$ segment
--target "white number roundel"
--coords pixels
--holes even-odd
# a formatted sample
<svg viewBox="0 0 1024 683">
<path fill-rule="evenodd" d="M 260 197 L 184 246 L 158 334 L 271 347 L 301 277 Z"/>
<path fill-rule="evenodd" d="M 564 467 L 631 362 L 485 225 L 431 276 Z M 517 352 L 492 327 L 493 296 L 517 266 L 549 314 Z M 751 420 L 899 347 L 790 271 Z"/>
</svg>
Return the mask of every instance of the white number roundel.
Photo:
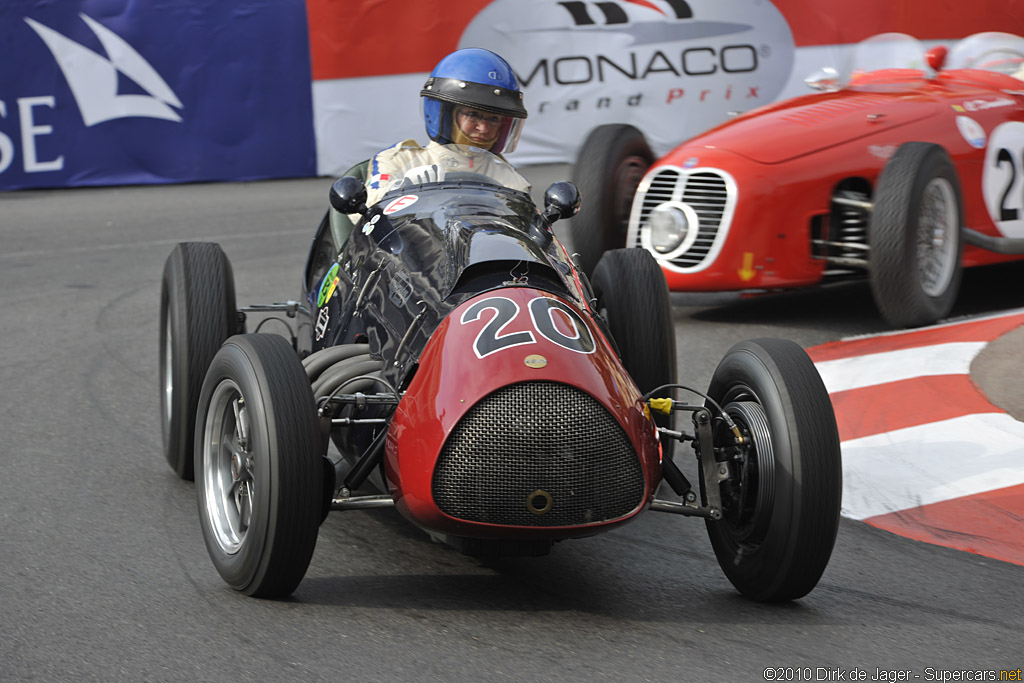
<svg viewBox="0 0 1024 683">
<path fill-rule="evenodd" d="M 989 137 L 982 176 L 983 195 L 989 214 L 1000 233 L 1008 238 L 1024 238 L 1024 122 L 1007 122 L 998 126 Z"/>
</svg>

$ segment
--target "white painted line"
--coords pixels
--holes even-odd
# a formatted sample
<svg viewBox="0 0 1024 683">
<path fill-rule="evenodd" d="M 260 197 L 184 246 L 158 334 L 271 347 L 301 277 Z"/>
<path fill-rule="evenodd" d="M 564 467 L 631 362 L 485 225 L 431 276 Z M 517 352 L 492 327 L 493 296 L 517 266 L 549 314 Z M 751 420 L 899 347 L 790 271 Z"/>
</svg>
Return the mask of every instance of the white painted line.
<svg viewBox="0 0 1024 683">
<path fill-rule="evenodd" d="M 1004 413 L 971 415 L 842 442 L 843 468 L 843 492 L 842 515 L 856 519 L 866 518 L 1024 483 L 1024 424 Z"/>
<path fill-rule="evenodd" d="M 828 391 L 832 393 L 918 377 L 969 373 L 971 361 L 986 346 L 987 342 L 955 342 L 839 359 L 819 362 L 816 366 Z"/>
</svg>

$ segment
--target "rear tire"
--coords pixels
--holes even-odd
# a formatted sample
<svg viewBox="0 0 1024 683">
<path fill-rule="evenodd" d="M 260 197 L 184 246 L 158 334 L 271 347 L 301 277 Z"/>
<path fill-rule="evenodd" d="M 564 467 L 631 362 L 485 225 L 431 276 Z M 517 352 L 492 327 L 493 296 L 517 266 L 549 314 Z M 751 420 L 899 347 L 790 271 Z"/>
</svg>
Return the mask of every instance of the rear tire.
<svg viewBox="0 0 1024 683">
<path fill-rule="evenodd" d="M 605 253 L 597 265 L 591 282 L 597 301 L 597 309 L 606 323 L 615 343 L 624 366 L 636 383 L 642 393 L 676 381 L 676 350 L 671 304 L 664 274 L 652 255 L 644 249 L 616 249 Z"/>
<path fill-rule="evenodd" d="M 932 143 L 912 142 L 901 146 L 885 167 L 878 181 L 869 231 L 870 284 L 875 301 L 884 319 L 893 327 L 914 327 L 934 323 L 950 314 L 958 292 L 962 274 L 962 235 L 963 213 L 960 187 L 955 167 L 944 149 Z"/>
<path fill-rule="evenodd" d="M 193 441 L 199 392 L 209 364 L 222 343 L 238 329 L 234 281 L 230 263 L 218 244 L 212 243 L 178 243 L 165 263 L 161 291 L 160 332 L 160 368 L 162 433 L 165 458 L 178 476 L 187 480 L 193 480 Z"/>
<path fill-rule="evenodd" d="M 196 428 L 196 493 L 203 536 L 212 561 L 226 584 L 247 595 L 270 598 L 288 596 L 303 578 L 312 557 L 323 512 L 324 472 L 319 424 L 309 381 L 295 352 L 284 338 L 269 333 L 233 336 L 221 348 L 212 361 L 199 400 L 200 419 Z"/>
<path fill-rule="evenodd" d="M 624 123 L 598 126 L 586 138 L 574 166 L 573 179 L 582 199 L 581 210 L 570 222 L 573 251 L 579 254 L 579 266 L 587 275 L 592 275 L 603 253 L 609 250 L 626 247 L 626 236 L 630 212 L 638 184 L 654 161 L 654 156 L 642 133 L 635 127 Z"/>
<path fill-rule="evenodd" d="M 746 596 L 759 601 L 785 601 L 803 597 L 817 584 L 830 558 L 838 529 L 842 489 L 840 445 L 832 404 L 818 372 L 804 350 L 789 340 L 763 339 L 738 343 L 726 354 L 715 371 L 708 392 L 753 444 L 746 459 L 730 462 L 731 477 L 719 485 L 722 498 L 722 519 L 705 522 L 718 562 L 733 585 Z M 732 432 L 719 422 L 715 431 L 715 449 L 733 444 Z"/>
</svg>

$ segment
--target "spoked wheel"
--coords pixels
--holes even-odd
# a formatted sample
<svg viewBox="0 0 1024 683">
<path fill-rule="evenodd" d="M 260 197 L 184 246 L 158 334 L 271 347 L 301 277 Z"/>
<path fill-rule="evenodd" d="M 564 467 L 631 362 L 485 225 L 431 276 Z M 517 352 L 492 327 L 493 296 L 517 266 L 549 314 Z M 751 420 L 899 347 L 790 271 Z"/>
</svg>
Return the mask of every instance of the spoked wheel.
<svg viewBox="0 0 1024 683">
<path fill-rule="evenodd" d="M 886 166 L 878 181 L 869 231 L 870 284 L 876 304 L 887 322 L 896 327 L 920 326 L 935 322 L 949 314 L 956 299 L 962 274 L 962 249 L 961 228 L 963 217 L 961 194 L 955 167 L 947 154 L 940 146 L 928 143 L 913 142 L 902 145 Z"/>
<path fill-rule="evenodd" d="M 283 597 L 294 591 L 307 570 L 315 546 L 323 508 L 323 476 L 320 435 L 312 393 L 305 371 L 287 340 L 274 334 L 237 335 L 223 345 L 212 361 L 199 400 L 200 417 L 196 430 L 196 491 L 203 536 L 212 561 L 223 579 L 235 590 L 257 597 Z"/>
<path fill-rule="evenodd" d="M 165 457 L 173 470 L 183 479 L 193 480 L 193 439 L 199 393 L 207 368 L 222 343 L 239 329 L 232 268 L 220 246 L 214 243 L 179 243 L 165 262 L 161 291 L 160 336 L 160 369 L 162 432 Z"/>
<path fill-rule="evenodd" d="M 733 432 L 718 420 L 715 431 L 715 449 L 728 453 L 729 478 L 718 484 L 722 502 L 722 519 L 707 521 L 707 528 L 717 559 L 727 577 L 742 594 L 759 601 L 783 601 L 803 597 L 817 584 L 829 560 L 838 528 L 841 497 L 841 460 L 838 434 L 830 399 L 813 363 L 799 346 L 787 340 L 763 339 L 738 343 L 727 353 L 714 373 L 708 393 L 732 419 L 748 446 L 736 448 Z"/>
<path fill-rule="evenodd" d="M 625 124 L 612 124 L 597 127 L 589 134 L 582 147 L 574 166 L 573 179 L 582 199 L 580 211 L 570 222 L 573 250 L 579 254 L 581 268 L 587 275 L 592 275 L 603 253 L 609 250 L 626 247 L 626 235 L 633 198 L 640 181 L 654 161 L 654 156 L 642 133 L 635 127 Z"/>
</svg>

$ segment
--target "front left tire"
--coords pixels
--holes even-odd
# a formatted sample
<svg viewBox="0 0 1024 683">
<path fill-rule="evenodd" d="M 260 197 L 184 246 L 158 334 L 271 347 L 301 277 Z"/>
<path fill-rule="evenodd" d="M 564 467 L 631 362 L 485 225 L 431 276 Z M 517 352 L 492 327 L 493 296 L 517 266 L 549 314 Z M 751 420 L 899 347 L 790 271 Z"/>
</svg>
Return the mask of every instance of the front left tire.
<svg viewBox="0 0 1024 683">
<path fill-rule="evenodd" d="M 706 522 L 709 537 L 723 572 L 741 593 L 757 601 L 786 601 L 803 597 L 816 586 L 831 556 L 839 524 L 842 487 L 840 444 L 832 404 L 819 374 L 804 350 L 790 340 L 761 339 L 742 342 L 730 348 L 715 371 L 707 394 L 729 415 L 749 445 L 744 449 L 730 449 L 734 441 L 731 429 L 718 420 L 714 438 L 716 451 L 732 455 L 718 465 L 728 467 L 729 478 L 716 484 L 721 495 L 722 518 Z"/>
</svg>

